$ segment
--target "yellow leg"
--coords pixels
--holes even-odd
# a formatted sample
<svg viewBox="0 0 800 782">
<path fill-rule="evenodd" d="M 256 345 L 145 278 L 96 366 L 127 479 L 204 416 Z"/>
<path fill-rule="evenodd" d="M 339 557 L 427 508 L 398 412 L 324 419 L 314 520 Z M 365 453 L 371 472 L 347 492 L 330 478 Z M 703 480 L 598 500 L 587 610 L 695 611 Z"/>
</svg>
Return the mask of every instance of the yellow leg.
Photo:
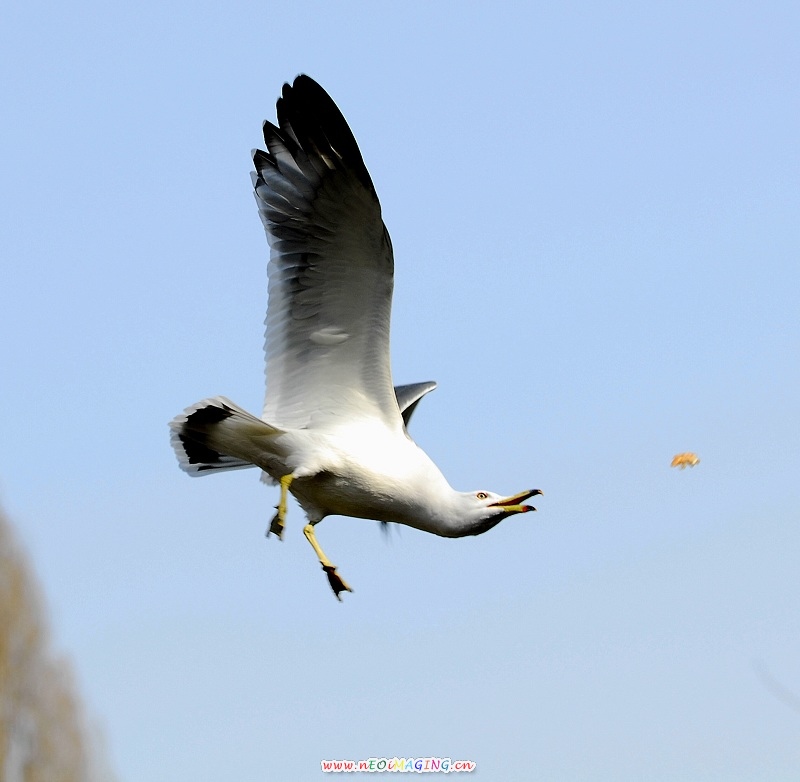
<svg viewBox="0 0 800 782">
<path fill-rule="evenodd" d="M 293 474 L 288 474 L 281 477 L 280 482 L 280 495 L 279 504 L 276 506 L 277 512 L 271 522 L 267 535 L 274 534 L 282 540 L 285 523 L 285 518 L 287 511 L 287 501 L 289 488 L 293 480 Z"/>
<path fill-rule="evenodd" d="M 330 585 L 337 599 L 341 602 L 340 592 L 345 591 L 353 592 L 350 586 L 336 573 L 336 568 L 328 559 L 319 545 L 316 539 L 313 524 L 307 524 L 304 528 L 303 532 L 315 551 L 321 564 L 323 569 L 326 573 Z"/>
</svg>

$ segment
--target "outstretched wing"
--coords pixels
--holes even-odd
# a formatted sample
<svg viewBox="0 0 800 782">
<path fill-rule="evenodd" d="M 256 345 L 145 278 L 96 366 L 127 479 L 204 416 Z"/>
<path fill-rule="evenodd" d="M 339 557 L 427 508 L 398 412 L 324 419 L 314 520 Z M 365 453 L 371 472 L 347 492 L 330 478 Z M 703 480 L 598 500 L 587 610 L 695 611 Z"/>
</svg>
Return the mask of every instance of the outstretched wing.
<svg viewBox="0 0 800 782">
<path fill-rule="evenodd" d="M 403 424 L 393 389 L 389 361 L 389 331 L 394 262 L 389 235 L 382 221 L 379 201 L 355 140 L 341 112 L 325 91 L 309 77 L 300 75 L 291 86 L 286 83 L 277 105 L 278 127 L 265 121 L 264 134 L 267 151 L 255 150 L 253 179 L 257 204 L 271 247 L 265 345 L 267 386 L 263 419 L 273 424 L 290 428 L 334 426 L 344 418 L 373 417 L 400 429 Z"/>
<path fill-rule="evenodd" d="M 394 390 L 399 408 L 401 412 L 405 426 L 408 427 L 410 419 L 418 403 L 426 394 L 435 389 L 437 385 L 435 381 L 428 381 L 419 383 L 395 386 Z"/>
</svg>

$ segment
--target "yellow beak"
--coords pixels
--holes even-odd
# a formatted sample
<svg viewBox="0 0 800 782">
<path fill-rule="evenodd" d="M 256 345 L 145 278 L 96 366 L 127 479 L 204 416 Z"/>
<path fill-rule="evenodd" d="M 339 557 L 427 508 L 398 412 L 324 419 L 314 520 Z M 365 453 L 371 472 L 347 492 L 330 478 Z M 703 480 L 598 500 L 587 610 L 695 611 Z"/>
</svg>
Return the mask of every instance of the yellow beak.
<svg viewBox="0 0 800 782">
<path fill-rule="evenodd" d="M 501 507 L 506 511 L 510 513 L 520 513 L 536 511 L 535 507 L 529 505 L 519 504 L 524 500 L 530 497 L 543 494 L 542 490 L 536 489 L 524 491 L 491 504 L 489 507 Z"/>
</svg>

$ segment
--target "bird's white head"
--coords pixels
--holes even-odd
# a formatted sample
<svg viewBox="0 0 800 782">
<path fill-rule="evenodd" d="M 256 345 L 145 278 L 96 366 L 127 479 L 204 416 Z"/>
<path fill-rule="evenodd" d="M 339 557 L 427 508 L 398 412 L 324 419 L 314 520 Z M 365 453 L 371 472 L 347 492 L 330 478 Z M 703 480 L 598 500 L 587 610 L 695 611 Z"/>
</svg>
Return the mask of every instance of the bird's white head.
<svg viewBox="0 0 800 782">
<path fill-rule="evenodd" d="M 538 489 L 524 491 L 509 497 L 503 497 L 490 491 L 459 492 L 455 493 L 448 533 L 449 537 L 472 536 L 482 534 L 495 526 L 510 515 L 535 511 L 535 507 L 521 503 L 530 497 L 544 493 Z"/>
</svg>

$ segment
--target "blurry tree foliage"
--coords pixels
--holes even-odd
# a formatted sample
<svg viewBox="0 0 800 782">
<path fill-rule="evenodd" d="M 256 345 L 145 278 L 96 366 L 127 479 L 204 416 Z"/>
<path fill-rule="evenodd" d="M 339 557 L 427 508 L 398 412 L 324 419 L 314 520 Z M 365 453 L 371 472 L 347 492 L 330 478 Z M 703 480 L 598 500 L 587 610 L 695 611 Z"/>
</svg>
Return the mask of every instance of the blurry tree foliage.
<svg viewBox="0 0 800 782">
<path fill-rule="evenodd" d="M 108 776 L 94 772 L 89 754 L 89 740 L 82 709 L 67 661 L 54 656 L 50 649 L 42 602 L 34 576 L 5 516 L 0 511 L 0 781 L 5 782 L 92 782 Z"/>
</svg>

